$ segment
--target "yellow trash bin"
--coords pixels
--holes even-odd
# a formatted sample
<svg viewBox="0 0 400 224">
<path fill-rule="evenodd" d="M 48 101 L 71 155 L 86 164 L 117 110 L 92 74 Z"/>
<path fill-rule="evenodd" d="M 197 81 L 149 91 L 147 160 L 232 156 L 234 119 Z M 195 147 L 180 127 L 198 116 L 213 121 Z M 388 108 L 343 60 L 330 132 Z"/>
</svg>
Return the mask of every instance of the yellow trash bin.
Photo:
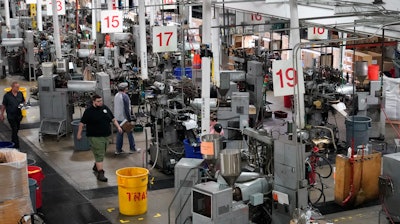
<svg viewBox="0 0 400 224">
<path fill-rule="evenodd" d="M 119 209 L 121 214 L 126 215 L 138 215 L 143 214 L 147 212 L 147 192 L 148 176 L 149 172 L 148 169 L 137 167 L 127 167 L 116 170 L 118 189 Z"/>
<path fill-rule="evenodd" d="M 21 91 L 23 95 L 25 100 L 27 100 L 27 89 L 24 87 L 19 87 L 19 91 Z M 22 109 L 21 112 L 22 112 L 22 116 L 25 117 L 26 115 L 27 114 L 25 109 Z M 4 89 L 4 92 L 8 92 L 11 91 L 11 87 L 8 87 Z"/>
</svg>

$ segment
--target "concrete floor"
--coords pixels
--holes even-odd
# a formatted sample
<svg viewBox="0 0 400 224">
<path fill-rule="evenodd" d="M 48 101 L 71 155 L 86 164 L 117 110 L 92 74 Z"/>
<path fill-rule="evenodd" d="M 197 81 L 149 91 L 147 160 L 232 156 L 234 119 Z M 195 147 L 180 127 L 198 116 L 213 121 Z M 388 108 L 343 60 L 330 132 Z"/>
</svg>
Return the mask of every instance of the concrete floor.
<svg viewBox="0 0 400 224">
<path fill-rule="evenodd" d="M 146 164 L 144 150 L 139 153 L 132 154 L 114 155 L 115 148 L 114 137 L 110 139 L 112 143 L 109 146 L 104 164 L 104 169 L 109 180 L 107 183 L 98 182 L 92 172 L 93 156 L 90 151 L 74 151 L 73 135 L 70 132 L 66 137 L 62 137 L 58 143 L 55 137 L 51 136 L 46 136 L 39 143 L 38 128 L 25 129 L 20 131 L 20 137 L 30 145 L 34 153 L 46 162 L 60 175 L 79 192 L 84 195 L 87 191 L 112 187 L 117 186 L 116 170 L 124 167 L 144 167 L 151 170 L 151 165 Z M 148 192 L 148 208 L 146 214 L 135 216 L 124 216 L 119 213 L 118 195 L 116 193 L 99 197 L 89 197 L 85 196 L 109 221 L 109 223 L 141 223 L 145 224 L 152 223 L 168 223 L 168 208 L 174 193 L 174 188 L 169 188 L 160 190 L 153 190 Z M 326 215 L 326 220 L 333 223 L 363 223 L 367 224 L 378 223 L 379 213 L 381 207 L 378 205 L 370 207 L 364 208 Z M 29 88 L 36 85 L 36 82 L 28 82 L 23 80 L 18 76 L 13 76 L 0 80 L 0 88 L 4 89 L 9 86 L 12 80 L 18 80 L 22 87 L 27 87 L 29 96 Z M 23 119 L 23 123 L 34 123 L 40 121 L 38 106 L 33 106 L 27 112 L 27 116 Z M 171 177 L 159 172 L 156 168 L 149 171 L 153 177 L 155 182 L 167 179 Z M 140 148 L 145 149 L 145 133 L 135 133 L 136 146 Z M 267 99 L 276 102 L 270 106 L 272 110 L 283 109 L 279 105 L 283 104 L 283 98 Z M 1 141 L 9 141 L 5 133 L 0 134 Z M 124 140 L 124 149 L 128 149 L 127 139 Z M 382 214 L 381 219 L 386 223 L 386 218 Z M 333 193 L 332 184 L 328 184 L 328 189 L 329 187 Z M 73 117 L 80 118 L 77 112 Z M 68 223 L 66 220 L 59 223 Z M 332 194 L 326 197 L 332 198 Z M 0 96 L 2 100 L 3 91 Z M 275 120 L 278 123 L 283 121 Z M 391 138 L 386 141 L 393 141 Z M 171 217 L 174 217 L 173 212 Z"/>
</svg>

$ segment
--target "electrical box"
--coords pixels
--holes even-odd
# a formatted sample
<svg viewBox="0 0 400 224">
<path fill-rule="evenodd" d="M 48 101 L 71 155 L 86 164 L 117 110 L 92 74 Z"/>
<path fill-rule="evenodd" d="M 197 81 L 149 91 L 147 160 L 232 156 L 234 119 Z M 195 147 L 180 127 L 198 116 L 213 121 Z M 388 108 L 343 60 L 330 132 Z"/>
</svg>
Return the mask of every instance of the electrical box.
<svg viewBox="0 0 400 224">
<path fill-rule="evenodd" d="M 57 59 L 56 64 L 56 71 L 59 73 L 64 73 L 68 71 L 68 62 L 66 58 L 62 58 L 64 59 Z"/>
</svg>

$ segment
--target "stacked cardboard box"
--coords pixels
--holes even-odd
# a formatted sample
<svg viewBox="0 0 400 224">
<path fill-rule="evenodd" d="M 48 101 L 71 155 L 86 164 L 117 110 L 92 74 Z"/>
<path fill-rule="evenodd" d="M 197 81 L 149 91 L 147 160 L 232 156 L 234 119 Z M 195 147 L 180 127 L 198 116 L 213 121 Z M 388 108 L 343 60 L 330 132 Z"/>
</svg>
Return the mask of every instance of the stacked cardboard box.
<svg viewBox="0 0 400 224">
<path fill-rule="evenodd" d="M 27 161 L 26 154 L 14 149 L 1 149 L 0 152 L 0 217 L 0 223 L 5 224 L 14 224 L 18 222 L 24 214 L 30 214 L 32 211 L 32 207 L 30 199 L 29 191 L 27 167 Z"/>
</svg>

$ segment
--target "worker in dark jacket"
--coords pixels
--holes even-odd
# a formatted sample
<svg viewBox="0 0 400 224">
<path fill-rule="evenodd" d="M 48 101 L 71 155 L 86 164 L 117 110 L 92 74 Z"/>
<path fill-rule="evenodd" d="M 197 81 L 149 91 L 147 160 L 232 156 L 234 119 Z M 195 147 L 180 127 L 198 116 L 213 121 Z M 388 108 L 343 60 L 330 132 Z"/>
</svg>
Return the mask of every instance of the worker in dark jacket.
<svg viewBox="0 0 400 224">
<path fill-rule="evenodd" d="M 4 111 L 8 112 L 7 113 L 7 119 L 9 123 L 12 130 L 11 140 L 14 144 L 14 148 L 18 148 L 20 147 L 19 143 L 18 132 L 20 128 L 20 123 L 22 119 L 22 115 L 21 106 L 22 108 L 25 102 L 25 99 L 22 92 L 20 91 L 19 90 L 20 86 L 18 82 L 14 81 L 11 85 L 11 90 L 4 95 L 2 105 L 0 117 L 0 120 L 3 121 L 5 117 L 4 115 Z"/>
</svg>

